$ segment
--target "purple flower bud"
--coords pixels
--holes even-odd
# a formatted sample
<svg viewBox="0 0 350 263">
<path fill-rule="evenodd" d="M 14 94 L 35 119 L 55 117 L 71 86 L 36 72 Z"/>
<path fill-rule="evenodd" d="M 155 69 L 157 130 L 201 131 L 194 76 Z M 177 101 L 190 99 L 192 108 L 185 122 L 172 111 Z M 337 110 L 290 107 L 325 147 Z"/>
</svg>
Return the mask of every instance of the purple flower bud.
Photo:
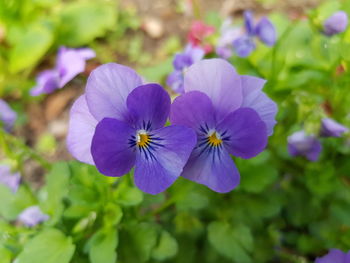
<svg viewBox="0 0 350 263">
<path fill-rule="evenodd" d="M 0 126 L 3 126 L 5 130 L 9 132 L 12 129 L 15 122 L 17 118 L 17 113 L 10 108 L 10 107 L 4 100 L 0 99 Z"/>
<path fill-rule="evenodd" d="M 339 12 L 336 12 L 327 19 L 324 21 L 323 28 L 324 33 L 328 36 L 332 36 L 332 35 L 340 33 L 344 31 L 345 31 L 346 28 L 348 23 L 348 17 L 346 12 L 342 11 L 337 11 Z"/>
<path fill-rule="evenodd" d="M 61 47 L 58 52 L 57 62 L 55 68 L 51 70 L 46 70 L 40 73 L 37 77 L 37 85 L 29 92 L 33 96 L 37 96 L 41 94 L 47 94 L 51 93 L 57 89 L 64 86 L 75 77 L 80 73 L 84 71 L 86 64 L 86 60 L 90 59 L 95 57 L 95 52 L 89 48 L 74 49 L 63 47 Z"/>
<path fill-rule="evenodd" d="M 0 184 L 2 184 L 6 186 L 11 189 L 13 193 L 16 193 L 18 189 L 20 183 L 21 177 L 19 173 L 18 172 L 14 173 L 11 172 L 11 168 L 7 165 L 0 165 Z"/>
<path fill-rule="evenodd" d="M 298 155 L 305 156 L 308 160 L 313 161 L 317 161 L 319 157 L 320 153 L 322 149 L 322 146 L 320 142 L 316 137 L 312 135 L 308 135 L 303 131 L 299 131 L 292 134 L 292 135 L 288 137 L 288 150 L 291 156 L 300 156 Z"/>
<path fill-rule="evenodd" d="M 251 37 L 247 36 L 244 36 L 237 39 L 233 42 L 233 46 L 236 52 L 239 57 L 246 57 L 250 55 L 252 51 L 254 51 L 256 47 L 256 46 L 253 39 Z"/>
<path fill-rule="evenodd" d="M 246 30 L 248 35 L 254 35 L 255 30 L 254 28 L 254 24 L 253 13 L 250 11 L 245 11 L 243 15 L 244 15 L 244 21 Z"/>
<path fill-rule="evenodd" d="M 350 261 L 350 251 L 349 251 L 346 253 L 345 253 L 338 249 L 331 249 L 328 254 L 320 258 L 317 258 L 315 262 L 316 263 L 349 263 Z"/>
<path fill-rule="evenodd" d="M 28 227 L 32 227 L 40 223 L 48 220 L 49 218 L 49 216 L 45 214 L 40 210 L 39 206 L 31 206 L 22 211 L 22 213 L 18 216 L 18 220 Z"/>
<path fill-rule="evenodd" d="M 269 46 L 273 46 L 275 44 L 276 40 L 276 31 L 274 26 L 267 17 L 263 17 L 260 21 L 256 27 L 255 32 L 256 34 L 262 42 Z"/>
<path fill-rule="evenodd" d="M 343 133 L 347 132 L 349 130 L 348 128 L 333 120 L 329 118 L 324 118 L 323 120 L 322 118 L 321 135 L 321 136 L 326 137 L 341 137 Z"/>
</svg>

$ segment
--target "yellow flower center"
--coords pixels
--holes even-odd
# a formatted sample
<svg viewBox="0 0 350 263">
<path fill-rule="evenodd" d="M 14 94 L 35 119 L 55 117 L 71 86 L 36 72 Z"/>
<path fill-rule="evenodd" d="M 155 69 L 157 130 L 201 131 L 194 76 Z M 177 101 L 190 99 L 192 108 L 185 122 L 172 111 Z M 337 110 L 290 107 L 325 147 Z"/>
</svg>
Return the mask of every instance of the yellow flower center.
<svg viewBox="0 0 350 263">
<path fill-rule="evenodd" d="M 149 144 L 151 140 L 149 135 L 146 133 L 141 132 L 137 134 L 137 145 L 140 147 L 144 147 L 149 145 L 147 144 Z"/>
<path fill-rule="evenodd" d="M 208 137 L 208 141 L 211 146 L 218 146 L 222 144 L 222 140 L 219 138 L 218 137 L 216 132 L 214 132 Z"/>
</svg>

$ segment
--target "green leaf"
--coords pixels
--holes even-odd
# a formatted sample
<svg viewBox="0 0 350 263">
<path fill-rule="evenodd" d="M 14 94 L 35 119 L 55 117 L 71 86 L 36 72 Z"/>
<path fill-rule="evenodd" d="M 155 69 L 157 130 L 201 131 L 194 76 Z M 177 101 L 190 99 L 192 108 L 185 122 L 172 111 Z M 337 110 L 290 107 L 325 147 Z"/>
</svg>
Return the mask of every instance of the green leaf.
<svg viewBox="0 0 350 263">
<path fill-rule="evenodd" d="M 90 240 L 88 245 L 89 249 L 89 258 L 92 263 L 115 263 L 117 258 L 117 254 L 116 250 L 118 243 L 118 233 L 116 228 L 109 228 L 100 230 L 94 234 Z"/>
<path fill-rule="evenodd" d="M 19 254 L 14 263 L 36 263 L 40 262 L 51 263 L 69 263 L 73 255 L 75 248 L 70 237 L 66 237 L 63 233 L 56 229 L 47 229 L 42 232 L 29 241 L 24 247 L 23 251 Z"/>
<path fill-rule="evenodd" d="M 123 212 L 120 206 L 116 204 L 112 203 L 108 203 L 104 208 L 104 225 L 114 226 L 118 224 L 121 220 L 123 216 Z"/>
<path fill-rule="evenodd" d="M 4 247 L 0 245 L 0 253 L 1 257 L 0 262 L 3 263 L 11 263 L 12 254 L 9 250 Z"/>
<path fill-rule="evenodd" d="M 61 14 L 60 36 L 60 40 L 62 44 L 73 46 L 77 46 L 87 44 L 96 38 L 104 35 L 108 29 L 116 29 L 117 13 L 117 7 L 114 2 L 100 1 L 85 1 L 83 2 L 73 2 L 69 4 L 66 4 Z"/>
<path fill-rule="evenodd" d="M 229 223 L 216 221 L 209 224 L 208 229 L 208 237 L 209 241 L 214 248 L 221 254 L 226 257 L 238 263 L 248 263 L 252 262 L 251 256 L 248 253 L 253 251 L 253 239 L 251 234 L 250 229 L 243 225 L 236 225 L 233 227 L 228 224 Z"/>
<path fill-rule="evenodd" d="M 116 202 L 124 206 L 133 206 L 137 205 L 141 203 L 143 199 L 143 194 L 140 190 L 135 187 L 129 187 L 122 185 L 117 190 L 115 194 L 116 194 Z"/>
<path fill-rule="evenodd" d="M 50 47 L 53 42 L 53 34 L 48 28 L 43 25 L 39 24 L 33 24 L 35 25 L 28 26 L 23 34 L 17 41 L 14 45 L 9 54 L 9 69 L 11 73 L 16 73 L 28 68 L 32 67 L 40 60 Z"/>
<path fill-rule="evenodd" d="M 178 245 L 176 239 L 170 235 L 167 231 L 163 231 L 160 236 L 160 239 L 158 245 L 153 249 L 152 253 L 152 257 L 157 260 L 162 261 L 175 256 L 177 253 L 178 249 Z"/>
</svg>

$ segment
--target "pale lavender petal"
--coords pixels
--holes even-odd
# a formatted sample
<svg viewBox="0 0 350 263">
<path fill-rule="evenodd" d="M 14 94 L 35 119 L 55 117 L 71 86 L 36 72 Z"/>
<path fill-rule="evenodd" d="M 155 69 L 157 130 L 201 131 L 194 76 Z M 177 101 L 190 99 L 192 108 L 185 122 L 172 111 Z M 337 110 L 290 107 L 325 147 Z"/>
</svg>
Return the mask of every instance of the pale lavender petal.
<svg viewBox="0 0 350 263">
<path fill-rule="evenodd" d="M 166 82 L 168 86 L 170 86 L 174 92 L 179 93 L 181 94 L 185 92 L 184 89 L 184 79 L 183 72 L 178 70 L 176 70 L 169 74 L 169 75 Z"/>
<path fill-rule="evenodd" d="M 27 208 L 18 216 L 18 220 L 28 227 L 32 227 L 40 223 L 48 220 L 49 218 L 49 216 L 45 214 L 40 210 L 39 206 L 32 206 Z"/>
<path fill-rule="evenodd" d="M 259 116 L 253 109 L 249 108 L 240 108 L 227 116 L 217 127 L 216 130 L 222 135 L 221 137 L 228 152 L 233 155 L 243 158 L 251 158 L 255 156 L 265 149 L 267 142 L 267 137 L 268 139 L 265 123 L 261 120 Z"/>
<path fill-rule="evenodd" d="M 325 21 L 323 25 L 324 27 L 323 29 L 325 34 L 329 36 L 343 32 L 346 30 L 348 23 L 348 17 L 346 12 L 342 11 L 337 11 Z"/>
<path fill-rule="evenodd" d="M 233 54 L 233 46 L 231 45 L 229 46 L 220 46 L 216 48 L 216 54 L 220 57 L 224 59 L 226 59 L 230 58 Z"/>
<path fill-rule="evenodd" d="M 33 96 L 37 96 L 43 94 L 47 94 L 51 93 L 57 89 L 59 88 L 59 75 L 58 71 L 54 69 L 55 70 L 46 70 L 38 74 L 36 81 L 37 82 L 36 86 L 31 89 L 30 91 L 30 95 Z"/>
<path fill-rule="evenodd" d="M 124 120 L 128 116 L 126 102 L 127 97 L 132 90 L 138 86 L 142 85 L 142 81 L 139 75 L 132 69 L 128 67 L 113 63 L 109 63 L 98 67 L 89 76 L 86 88 L 86 98 L 89 109 L 92 115 L 99 121 L 106 117 L 115 118 L 119 120 Z"/>
<path fill-rule="evenodd" d="M 70 114 L 69 126 L 67 138 L 67 145 L 69 152 L 78 160 L 90 164 L 94 164 L 94 162 L 91 153 L 91 146 L 92 138 L 94 134 L 96 126 L 98 122 L 91 114 L 88 108 L 86 101 L 85 95 L 82 95 L 76 100 L 71 109 Z"/>
<path fill-rule="evenodd" d="M 152 143 L 152 139 L 149 147 L 143 151 L 140 150 L 137 155 L 134 178 L 136 186 L 145 192 L 152 194 L 157 194 L 164 191 L 166 189 L 179 177 L 189 157 L 192 150 L 196 143 L 196 136 L 193 130 L 182 126 L 171 126 L 152 131 L 151 137 L 156 139 L 156 144 Z"/>
<path fill-rule="evenodd" d="M 17 118 L 17 113 L 11 109 L 11 108 L 4 100 L 0 99 L 0 128 L 2 125 L 7 132 L 11 131 Z"/>
<path fill-rule="evenodd" d="M 316 263 L 348 263 L 348 261 L 346 261 L 346 254 L 340 250 L 336 249 L 331 249 L 328 254 L 320 258 L 317 258 L 315 262 Z"/>
<path fill-rule="evenodd" d="M 136 135 L 136 130 L 130 127 L 127 123 L 111 118 L 105 118 L 97 124 L 94 135 L 92 140 L 91 151 L 95 165 L 100 172 L 105 175 L 114 177 L 118 176 L 122 176 L 127 173 L 128 173 L 135 163 L 136 155 L 131 141 Z"/>
<path fill-rule="evenodd" d="M 7 165 L 0 165 L 0 184 L 2 184 L 6 186 L 14 193 L 16 193 L 18 189 L 20 183 L 21 177 L 19 173 L 17 172 L 11 172 L 11 168 Z"/>
<path fill-rule="evenodd" d="M 81 57 L 85 60 L 88 60 L 93 58 L 97 56 L 96 55 L 95 51 L 89 48 L 79 48 L 81 49 L 76 49 L 76 51 L 79 55 Z"/>
<path fill-rule="evenodd" d="M 214 128 L 216 123 L 215 119 L 215 115 L 212 103 L 209 97 L 204 93 L 197 91 L 191 91 L 177 97 L 171 106 L 170 120 L 172 124 L 186 126 L 191 128 L 196 131 L 207 125 L 211 126 L 208 128 Z"/>
<path fill-rule="evenodd" d="M 276 31 L 274 26 L 268 18 L 264 17 L 260 20 L 260 21 L 256 27 L 255 32 L 259 39 L 264 43 L 269 46 L 273 46 L 275 44 L 276 40 Z"/>
<path fill-rule="evenodd" d="M 300 156 L 298 155 L 304 156 L 311 161 L 317 161 L 321 152 L 322 148 L 322 146 L 320 142 L 316 137 L 312 135 L 308 135 L 303 131 L 299 131 L 292 134 L 292 135 L 288 137 L 288 150 L 291 156 Z"/>
<path fill-rule="evenodd" d="M 243 100 L 242 107 L 248 107 L 254 109 L 258 113 L 260 117 L 266 124 L 267 132 L 269 136 L 273 134 L 273 129 L 276 123 L 275 119 L 277 112 L 277 104 L 266 95 L 262 90 L 263 87 L 266 82 L 266 80 L 260 78 L 249 76 L 241 76 L 242 82 Z"/>
<path fill-rule="evenodd" d="M 131 123 L 136 129 L 152 130 L 160 128 L 164 126 L 169 115 L 171 102 L 170 98 L 168 94 L 159 84 L 146 84 L 138 87 L 132 91 L 130 93 L 127 98 L 127 107 L 130 113 Z"/>
<path fill-rule="evenodd" d="M 252 51 L 254 51 L 256 47 L 256 46 L 252 37 L 248 36 L 243 36 L 239 38 L 238 38 L 233 42 L 233 46 L 236 53 L 239 57 L 246 57 L 250 55 Z"/>
<path fill-rule="evenodd" d="M 215 148 L 218 149 L 214 151 L 210 151 L 203 147 L 197 146 L 192 153 L 183 171 L 182 176 L 190 180 L 206 186 L 214 191 L 221 193 L 225 193 L 230 191 L 239 185 L 240 179 L 239 173 L 231 157 L 224 147 Z"/>
<path fill-rule="evenodd" d="M 332 119 L 328 118 L 323 118 L 322 121 L 321 132 L 321 136 L 326 137 L 340 137 L 345 133 L 349 131 L 350 130 L 346 127 L 337 122 Z"/>
<path fill-rule="evenodd" d="M 225 60 L 221 59 L 209 59 L 205 60 L 202 60 L 192 65 L 185 74 L 185 79 L 184 84 L 186 92 L 198 90 L 208 95 L 212 102 L 214 107 L 217 120 L 218 121 L 222 120 L 228 114 L 241 106 L 242 100 L 242 96 L 241 79 L 232 65 Z"/>
</svg>

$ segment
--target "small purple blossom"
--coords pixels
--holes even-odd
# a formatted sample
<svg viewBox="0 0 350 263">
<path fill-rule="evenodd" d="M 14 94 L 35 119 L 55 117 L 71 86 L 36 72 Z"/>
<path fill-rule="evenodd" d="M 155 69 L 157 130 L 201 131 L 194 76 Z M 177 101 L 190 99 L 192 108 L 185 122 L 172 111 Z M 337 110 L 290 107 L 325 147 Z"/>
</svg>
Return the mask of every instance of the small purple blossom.
<svg viewBox="0 0 350 263">
<path fill-rule="evenodd" d="M 223 23 L 220 30 L 221 31 L 221 35 L 218 41 L 216 49 L 216 52 L 219 57 L 226 59 L 230 58 L 233 54 L 233 47 L 232 45 L 233 41 L 239 37 L 241 33 L 241 31 L 239 28 L 232 25 L 232 20 L 230 19 L 226 19 Z"/>
<path fill-rule="evenodd" d="M 97 169 L 106 176 L 120 177 L 127 173 L 135 166 L 134 178 L 136 186 L 146 193 L 156 194 L 165 190 L 179 177 L 195 144 L 196 136 L 191 129 L 181 126 L 172 126 L 164 127 L 170 111 L 170 97 L 162 87 L 157 84 L 150 84 L 142 85 L 141 77 L 136 72 L 129 68 L 118 64 L 110 63 L 99 67 L 92 72 L 88 80 L 86 91 L 74 104 L 71 110 L 68 136 L 67 140 L 68 148 L 72 155 L 81 161 L 96 165 Z"/>
<path fill-rule="evenodd" d="M 323 26 L 323 31 L 327 36 L 331 36 L 336 34 L 344 32 L 346 30 L 348 23 L 348 16 L 346 12 L 342 11 L 337 11 L 327 19 L 324 21 Z"/>
<path fill-rule="evenodd" d="M 266 147 L 268 135 L 272 134 L 276 121 L 274 120 L 277 110 L 276 104 L 261 91 L 265 81 L 259 78 L 239 75 L 231 64 L 222 59 L 210 59 L 198 62 L 191 66 L 185 74 L 184 85 L 185 93 L 176 98 L 172 105 L 170 117 L 171 123 L 177 125 L 183 125 L 191 128 L 197 132 L 197 143 L 183 171 L 182 176 L 188 179 L 204 185 L 217 192 L 229 192 L 239 184 L 240 178 L 239 173 L 230 155 L 245 158 L 250 158 L 256 156 Z"/>
<path fill-rule="evenodd" d="M 28 227 L 33 227 L 40 223 L 48 220 L 49 218 L 49 216 L 45 214 L 40 210 L 39 206 L 30 206 L 21 212 L 21 213 L 18 217 L 18 221 L 19 221 Z"/>
<path fill-rule="evenodd" d="M 95 52 L 88 48 L 73 49 L 71 48 L 61 47 L 58 52 L 58 55 L 55 68 L 51 70 L 46 70 L 38 74 L 37 79 L 37 85 L 29 92 L 33 96 L 37 96 L 43 94 L 48 94 L 64 86 L 76 76 L 85 70 L 86 60 L 88 60 L 95 57 Z"/>
<path fill-rule="evenodd" d="M 11 170 L 10 166 L 3 164 L 1 164 L 0 167 L 0 184 L 2 184 L 6 186 L 14 193 L 16 193 L 18 189 L 20 183 L 21 177 L 19 173 L 18 172 L 12 173 Z"/>
<path fill-rule="evenodd" d="M 328 118 L 324 118 L 322 119 L 321 132 L 321 136 L 326 137 L 340 137 L 345 133 L 349 131 L 350 130 L 346 127 L 337 122 L 332 119 Z"/>
<path fill-rule="evenodd" d="M 188 44 L 183 52 L 181 53 L 176 54 L 173 61 L 174 71 L 168 76 L 167 81 L 167 85 L 171 87 L 176 93 L 183 93 L 184 91 L 183 83 L 184 77 L 184 73 L 188 67 L 192 65 L 194 63 L 201 60 L 204 56 L 206 52 L 202 49 L 198 47 L 194 47 L 190 44 Z"/>
<path fill-rule="evenodd" d="M 313 135 L 307 135 L 304 130 L 293 133 L 291 136 L 288 137 L 288 150 L 290 155 L 294 157 L 295 156 L 305 156 L 308 160 L 313 161 L 317 161 L 321 152 L 322 148 L 322 146 L 319 140 Z"/>
<path fill-rule="evenodd" d="M 330 249 L 329 253 L 326 255 L 320 258 L 315 259 L 315 263 L 350 263 L 350 251 L 349 251 L 346 253 L 338 249 Z"/>
<path fill-rule="evenodd" d="M 10 108 L 10 107 L 4 100 L 0 99 L 0 128 L 2 125 L 7 132 L 11 131 L 17 118 L 17 113 Z"/>
<path fill-rule="evenodd" d="M 269 19 L 265 17 L 261 18 L 259 22 L 254 26 L 253 16 L 252 12 L 246 11 L 244 14 L 245 30 L 246 32 L 241 37 L 237 38 L 233 41 L 233 46 L 238 56 L 242 57 L 246 57 L 250 55 L 252 51 L 256 48 L 254 37 L 256 37 L 267 46 L 273 46 L 276 41 L 276 31 L 274 26 Z"/>
</svg>

